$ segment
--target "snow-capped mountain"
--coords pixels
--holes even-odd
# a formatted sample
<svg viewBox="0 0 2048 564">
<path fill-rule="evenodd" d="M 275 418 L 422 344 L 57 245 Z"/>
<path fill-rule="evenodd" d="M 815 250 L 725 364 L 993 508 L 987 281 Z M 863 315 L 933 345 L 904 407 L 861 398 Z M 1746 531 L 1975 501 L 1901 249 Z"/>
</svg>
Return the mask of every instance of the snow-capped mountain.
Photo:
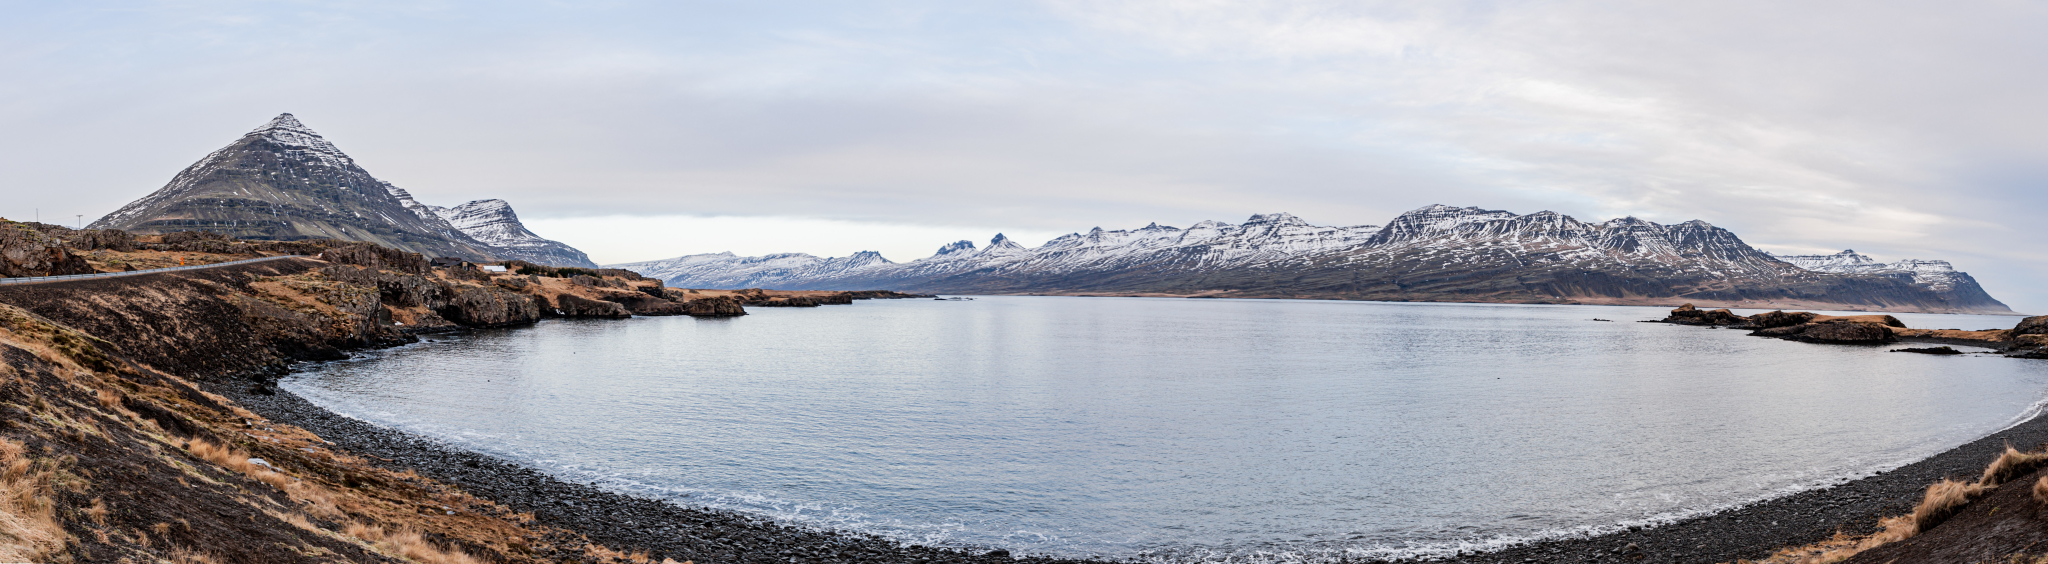
<svg viewBox="0 0 2048 564">
<path fill-rule="evenodd" d="M 1184 229 L 1154 224 L 1139 229 L 1068 234 L 1031 249 L 998 235 L 983 249 L 966 240 L 946 245 L 931 257 L 897 264 L 872 253 L 829 259 L 799 253 L 739 258 L 728 253 L 617 265 L 663 279 L 677 287 L 815 289 L 890 289 L 950 293 L 1092 293 L 1505 302 L 1654 303 L 1683 300 L 1761 307 L 1833 306 L 1936 311 L 2007 311 L 1993 299 L 1954 301 L 1928 284 L 1895 276 L 1810 271 L 1749 246 L 1732 233 L 1697 220 L 1667 226 L 1630 217 L 1589 224 L 1552 211 L 1521 215 L 1503 211 L 1433 205 L 1402 214 L 1383 226 L 1318 227 L 1286 213 L 1254 215 L 1241 225 L 1207 220 Z"/>
<path fill-rule="evenodd" d="M 1932 290 L 1960 303 L 1996 303 L 1969 274 L 1955 270 L 1947 260 L 1905 259 L 1890 263 L 1884 263 L 1850 249 L 1831 255 L 1773 255 L 1778 259 L 1811 271 L 1820 272 L 1901 277 Z"/>
<path fill-rule="evenodd" d="M 459 228 L 403 190 L 372 176 L 341 150 L 286 112 L 183 170 L 164 187 L 92 223 L 92 229 L 121 229 L 145 235 L 190 230 L 218 232 L 242 238 L 284 240 L 319 238 L 366 241 L 437 257 L 448 256 L 477 260 L 536 257 L 581 260 L 558 264 L 588 266 L 589 260 L 567 246 L 537 238 L 520 226 L 510 210 L 473 210 L 470 228 Z M 480 240 L 471 230 L 494 239 Z"/>
<path fill-rule="evenodd" d="M 528 230 L 520 221 L 508 202 L 499 199 L 476 200 L 454 207 L 426 206 L 430 211 L 461 232 L 494 248 L 502 259 L 521 260 L 545 265 L 562 266 L 597 267 L 583 252 L 558 242 L 542 238 Z"/>
</svg>

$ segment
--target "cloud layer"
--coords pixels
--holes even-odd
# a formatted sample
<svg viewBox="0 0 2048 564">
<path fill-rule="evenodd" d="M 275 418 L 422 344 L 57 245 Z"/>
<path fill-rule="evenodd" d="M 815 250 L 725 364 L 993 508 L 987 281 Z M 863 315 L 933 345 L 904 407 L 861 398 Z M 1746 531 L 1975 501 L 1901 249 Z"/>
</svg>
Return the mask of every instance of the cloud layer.
<svg viewBox="0 0 2048 564">
<path fill-rule="evenodd" d="M 558 238 L 598 255 L 637 259 L 753 247 L 742 238 L 795 231 L 821 243 L 787 250 L 839 254 L 852 224 L 883 247 L 913 249 L 921 238 L 974 229 L 1042 234 L 1293 212 L 1319 224 L 1367 224 L 1428 203 L 1671 221 L 1703 218 L 1776 252 L 1855 249 L 1884 258 L 1950 258 L 2021 310 L 2048 310 L 2048 292 L 2033 290 L 2048 268 L 2024 233 L 2048 207 L 2044 98 L 2048 6 L 2022 2 L 1956 3 L 1233 2 L 863 3 L 358 3 L 339 6 L 229 2 L 17 6 L 0 26 L 0 178 L 10 186 L 4 216 L 95 217 L 158 187 L 179 169 L 280 111 L 293 111 L 377 174 L 432 202 L 504 197 Z M 718 224 L 720 229 L 676 225 L 672 247 L 615 244 L 600 217 Z M 771 217 L 746 228 L 731 217 Z"/>
</svg>

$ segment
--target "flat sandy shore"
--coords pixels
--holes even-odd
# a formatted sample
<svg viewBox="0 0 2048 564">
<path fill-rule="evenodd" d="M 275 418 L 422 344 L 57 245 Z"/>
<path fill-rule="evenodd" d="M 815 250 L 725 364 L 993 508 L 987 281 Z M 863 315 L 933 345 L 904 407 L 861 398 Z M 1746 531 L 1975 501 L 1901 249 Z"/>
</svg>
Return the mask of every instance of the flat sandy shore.
<svg viewBox="0 0 2048 564">
<path fill-rule="evenodd" d="M 1008 554 L 902 546 L 875 537 L 817 532 L 773 523 L 739 513 L 688 508 L 669 503 L 607 492 L 588 485 L 564 482 L 528 468 L 335 414 L 280 389 L 273 395 L 216 389 L 264 417 L 305 428 L 347 450 L 370 457 L 395 470 L 412 469 L 425 476 L 457 485 L 473 494 L 534 515 L 544 523 L 577 531 L 608 546 L 637 550 L 699 564 L 739 562 L 971 562 L 1017 562 Z M 1461 563 L 1673 562 L 1707 564 L 1761 558 L 1783 547 L 1816 542 L 1843 530 L 1857 535 L 1872 532 L 1880 518 L 1908 513 L 1929 484 L 1945 477 L 1973 478 L 2009 444 L 2026 450 L 2048 444 L 2048 418 L 2038 418 L 1898 469 L 1828 488 L 1812 490 L 1678 523 L 1587 538 L 1556 540 L 1449 559 Z M 1029 557 L 1030 562 L 1082 562 L 1075 560 Z"/>
</svg>

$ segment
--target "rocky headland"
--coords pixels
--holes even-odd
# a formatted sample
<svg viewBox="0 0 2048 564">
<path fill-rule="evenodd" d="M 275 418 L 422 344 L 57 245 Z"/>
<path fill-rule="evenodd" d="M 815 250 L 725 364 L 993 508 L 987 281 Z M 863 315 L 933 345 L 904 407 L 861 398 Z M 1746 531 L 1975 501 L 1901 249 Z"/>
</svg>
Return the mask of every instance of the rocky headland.
<svg viewBox="0 0 2048 564">
<path fill-rule="evenodd" d="M 0 562 L 409 562 L 447 564 L 494 562 L 789 562 L 793 556 L 809 561 L 1010 561 L 1004 556 L 898 545 L 877 539 L 796 530 L 739 514 L 688 509 L 563 483 L 527 470 L 340 418 L 275 389 L 274 380 L 300 362 L 347 358 L 352 351 L 415 342 L 424 334 L 518 326 L 557 316 L 743 315 L 742 298 L 669 288 L 631 272 L 506 263 L 504 272 L 363 243 L 322 240 L 253 241 L 197 232 L 139 236 L 116 230 L 82 230 L 0 221 L 0 264 L 8 277 L 142 271 L 115 277 L 0 284 L 0 467 Z M 153 267 L 208 265 L 259 257 L 275 259 L 185 270 L 147 271 Z M 774 301 L 811 297 L 763 291 L 747 298 Z M 850 303 L 854 296 L 833 294 L 821 302 Z"/>
<path fill-rule="evenodd" d="M 1897 342 L 1915 342 L 1988 348 L 2016 358 L 2048 359 L 2048 316 L 2023 317 L 2012 329 L 1963 330 L 1959 329 L 1916 329 L 1908 327 L 1894 316 L 1881 314 L 1869 315 L 1835 316 L 1778 310 L 1747 316 L 1738 315 L 1727 309 L 1706 310 L 1686 303 L 1658 322 L 1677 324 L 1751 330 L 1750 335 L 1820 343 L 1853 344 L 1885 344 Z"/>
</svg>

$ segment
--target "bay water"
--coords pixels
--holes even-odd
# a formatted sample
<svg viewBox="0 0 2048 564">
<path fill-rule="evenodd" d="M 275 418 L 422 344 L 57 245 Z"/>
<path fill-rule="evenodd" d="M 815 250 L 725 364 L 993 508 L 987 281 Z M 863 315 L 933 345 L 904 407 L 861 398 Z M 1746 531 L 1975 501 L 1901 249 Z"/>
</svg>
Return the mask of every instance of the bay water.
<svg viewBox="0 0 2048 564">
<path fill-rule="evenodd" d="M 286 379 L 283 387 L 333 411 L 519 462 L 563 478 L 686 505 L 736 510 L 812 527 L 880 534 L 909 543 L 1004 549 L 1024 553 L 1182 561 L 1324 561 L 1373 556 L 1436 555 L 1675 519 L 1863 476 L 1930 455 L 2029 418 L 2048 390 L 2048 363 L 1975 354 L 1945 357 L 1887 352 L 1894 348 L 1795 343 L 1715 329 L 1635 322 L 1662 318 L 1669 308 L 1136 298 L 984 297 L 972 301 L 878 300 L 817 308 L 755 308 L 747 317 L 548 321 L 533 327 L 459 334 L 319 366 Z M 1915 328 L 2010 328 L 2014 317 L 1898 314 Z"/>
</svg>

